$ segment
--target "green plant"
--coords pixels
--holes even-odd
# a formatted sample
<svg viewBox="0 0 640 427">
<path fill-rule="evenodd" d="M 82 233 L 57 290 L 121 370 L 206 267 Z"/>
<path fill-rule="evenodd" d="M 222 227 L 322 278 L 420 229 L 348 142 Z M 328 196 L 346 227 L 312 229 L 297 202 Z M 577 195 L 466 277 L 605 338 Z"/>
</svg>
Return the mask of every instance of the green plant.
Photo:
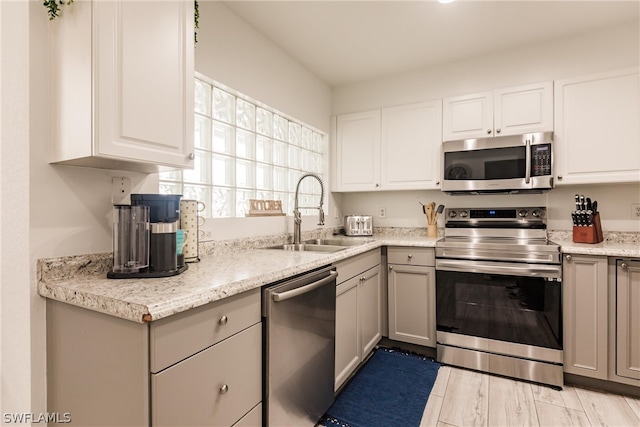
<svg viewBox="0 0 640 427">
<path fill-rule="evenodd" d="M 197 31 L 196 31 L 199 27 L 199 7 L 198 0 L 194 0 L 194 28 L 195 26 L 194 35 L 194 44 L 198 43 L 197 36 Z"/>
<path fill-rule="evenodd" d="M 60 5 L 70 5 L 75 0 L 43 0 L 43 5 L 48 9 L 49 20 L 52 20 L 58 16 L 60 12 Z"/>
</svg>

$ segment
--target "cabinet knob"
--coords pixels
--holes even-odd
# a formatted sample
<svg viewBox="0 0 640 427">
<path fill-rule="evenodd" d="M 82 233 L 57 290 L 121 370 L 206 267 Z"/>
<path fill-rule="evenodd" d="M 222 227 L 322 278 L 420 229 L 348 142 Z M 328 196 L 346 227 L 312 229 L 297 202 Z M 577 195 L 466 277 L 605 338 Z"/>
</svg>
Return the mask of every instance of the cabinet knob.
<svg viewBox="0 0 640 427">
<path fill-rule="evenodd" d="M 222 325 L 226 325 L 228 321 L 228 317 L 225 315 L 223 315 L 219 320 L 219 324 Z"/>
<path fill-rule="evenodd" d="M 625 262 L 623 262 L 620 264 L 620 268 L 623 270 L 627 270 L 628 266 L 629 265 Z"/>
<path fill-rule="evenodd" d="M 563 178 L 562 176 L 558 176 L 557 178 L 560 182 Z"/>
<path fill-rule="evenodd" d="M 436 181 L 435 183 L 438 187 L 440 185 L 440 181 Z"/>
<path fill-rule="evenodd" d="M 389 270 L 393 270 L 393 266 L 391 264 L 389 267 Z"/>
<path fill-rule="evenodd" d="M 188 158 L 190 160 L 194 160 L 195 158 L 195 154 L 193 153 L 189 153 Z"/>
<path fill-rule="evenodd" d="M 359 280 L 362 282 L 363 282 L 367 279 L 366 278 L 365 276 L 361 276 Z"/>
<path fill-rule="evenodd" d="M 491 129 L 487 129 L 487 134 L 491 134 L 492 132 L 492 130 Z"/>
<path fill-rule="evenodd" d="M 227 384 L 223 384 L 220 388 L 220 394 L 226 394 L 228 392 L 229 388 Z"/>
<path fill-rule="evenodd" d="M 378 182 L 377 184 L 376 182 L 375 187 L 378 188 L 379 186 Z"/>
<path fill-rule="evenodd" d="M 411 260 L 412 258 L 412 254 L 408 254 L 408 260 Z"/>
<path fill-rule="evenodd" d="M 501 130 L 499 127 L 497 130 L 496 128 L 496 133 L 500 133 L 501 131 Z"/>
<path fill-rule="evenodd" d="M 565 256 L 565 258 L 567 261 L 571 261 L 572 260 L 572 256 L 569 254 Z"/>
</svg>

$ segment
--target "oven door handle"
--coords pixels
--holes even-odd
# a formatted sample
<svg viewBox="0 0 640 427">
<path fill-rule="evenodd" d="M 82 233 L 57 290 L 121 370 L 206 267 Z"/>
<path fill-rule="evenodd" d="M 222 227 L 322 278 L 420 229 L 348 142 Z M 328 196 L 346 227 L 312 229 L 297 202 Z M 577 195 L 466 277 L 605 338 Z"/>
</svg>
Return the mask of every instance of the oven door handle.
<svg viewBox="0 0 640 427">
<path fill-rule="evenodd" d="M 531 264 L 523 264 L 479 261 L 459 260 L 436 259 L 436 270 L 447 271 L 472 273 L 491 274 L 520 276 L 549 278 L 561 281 L 561 266 L 557 265 Z"/>
</svg>

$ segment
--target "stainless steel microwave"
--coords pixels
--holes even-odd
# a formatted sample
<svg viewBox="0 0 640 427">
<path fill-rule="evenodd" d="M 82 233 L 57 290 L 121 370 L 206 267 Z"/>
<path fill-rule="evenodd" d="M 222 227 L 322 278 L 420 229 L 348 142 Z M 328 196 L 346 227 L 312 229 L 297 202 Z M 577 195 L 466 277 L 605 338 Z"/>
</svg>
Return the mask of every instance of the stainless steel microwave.
<svg viewBox="0 0 640 427">
<path fill-rule="evenodd" d="M 470 193 L 474 194 L 493 193 L 544 192 L 554 187 L 553 168 L 553 132 L 519 135 L 443 142 L 443 170 L 442 191 L 449 193 Z"/>
</svg>

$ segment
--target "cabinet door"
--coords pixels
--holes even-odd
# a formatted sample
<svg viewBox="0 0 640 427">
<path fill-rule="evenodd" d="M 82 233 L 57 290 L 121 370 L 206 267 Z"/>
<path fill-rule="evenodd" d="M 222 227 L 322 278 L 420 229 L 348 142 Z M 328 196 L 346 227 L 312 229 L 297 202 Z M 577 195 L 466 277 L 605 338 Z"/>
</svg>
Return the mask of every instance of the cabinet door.
<svg viewBox="0 0 640 427">
<path fill-rule="evenodd" d="M 336 191 L 370 191 L 379 189 L 380 183 L 380 127 L 381 115 L 380 110 L 364 112 L 337 116 L 336 124 L 335 153 L 337 165 L 336 176 Z"/>
<path fill-rule="evenodd" d="M 432 347 L 436 347 L 435 285 L 435 267 L 408 265 L 390 264 L 388 274 L 389 312 L 389 338 L 400 341 Z"/>
<path fill-rule="evenodd" d="M 95 122 L 94 137 L 94 155 L 117 159 L 181 167 L 192 167 L 194 114 L 194 3 L 183 1 L 165 1 L 153 3 L 151 19 L 149 3 L 142 1 L 94 1 L 93 6 L 94 34 L 94 84 L 95 88 L 94 111 Z"/>
<path fill-rule="evenodd" d="M 623 70 L 584 77 L 557 81 L 555 85 L 555 166 L 558 184 L 595 184 L 611 182 L 640 182 L 640 141 L 639 122 L 640 112 L 639 89 L 639 75 L 637 67 Z"/>
<path fill-rule="evenodd" d="M 607 298 L 607 257 L 572 255 L 565 255 L 563 263 L 563 335 L 564 371 L 569 373 L 607 380 L 608 363 L 607 358 L 608 336 L 607 329 L 608 321 Z"/>
<path fill-rule="evenodd" d="M 473 138 L 481 138 L 493 136 L 493 92 L 489 92 L 446 98 L 443 101 L 443 141 Z"/>
<path fill-rule="evenodd" d="M 360 340 L 362 348 L 362 359 L 364 360 L 381 339 L 381 314 L 382 304 L 380 267 L 379 265 L 363 273 L 359 281 L 358 299 L 360 322 Z"/>
<path fill-rule="evenodd" d="M 386 190 L 439 189 L 440 149 L 442 138 L 442 100 L 382 109 L 381 167 L 381 189 Z"/>
<path fill-rule="evenodd" d="M 152 426 L 178 426 L 233 425 L 259 403 L 262 398 L 262 324 L 257 324 L 157 374 L 151 374 Z"/>
<path fill-rule="evenodd" d="M 617 323 L 616 350 L 616 375 L 640 380 L 640 261 L 635 262 L 629 261 L 617 261 L 616 298 L 617 307 L 616 316 Z"/>
<path fill-rule="evenodd" d="M 361 361 L 360 344 L 360 336 L 358 326 L 358 285 L 360 281 L 360 277 L 356 276 L 338 285 L 336 289 L 336 328 L 335 351 L 335 390 L 338 389 L 355 369 Z"/>
<path fill-rule="evenodd" d="M 546 82 L 538 84 L 526 85 L 502 89 L 494 91 L 494 130 L 495 136 L 506 135 L 516 135 L 525 133 L 553 131 L 553 82 Z"/>
</svg>

